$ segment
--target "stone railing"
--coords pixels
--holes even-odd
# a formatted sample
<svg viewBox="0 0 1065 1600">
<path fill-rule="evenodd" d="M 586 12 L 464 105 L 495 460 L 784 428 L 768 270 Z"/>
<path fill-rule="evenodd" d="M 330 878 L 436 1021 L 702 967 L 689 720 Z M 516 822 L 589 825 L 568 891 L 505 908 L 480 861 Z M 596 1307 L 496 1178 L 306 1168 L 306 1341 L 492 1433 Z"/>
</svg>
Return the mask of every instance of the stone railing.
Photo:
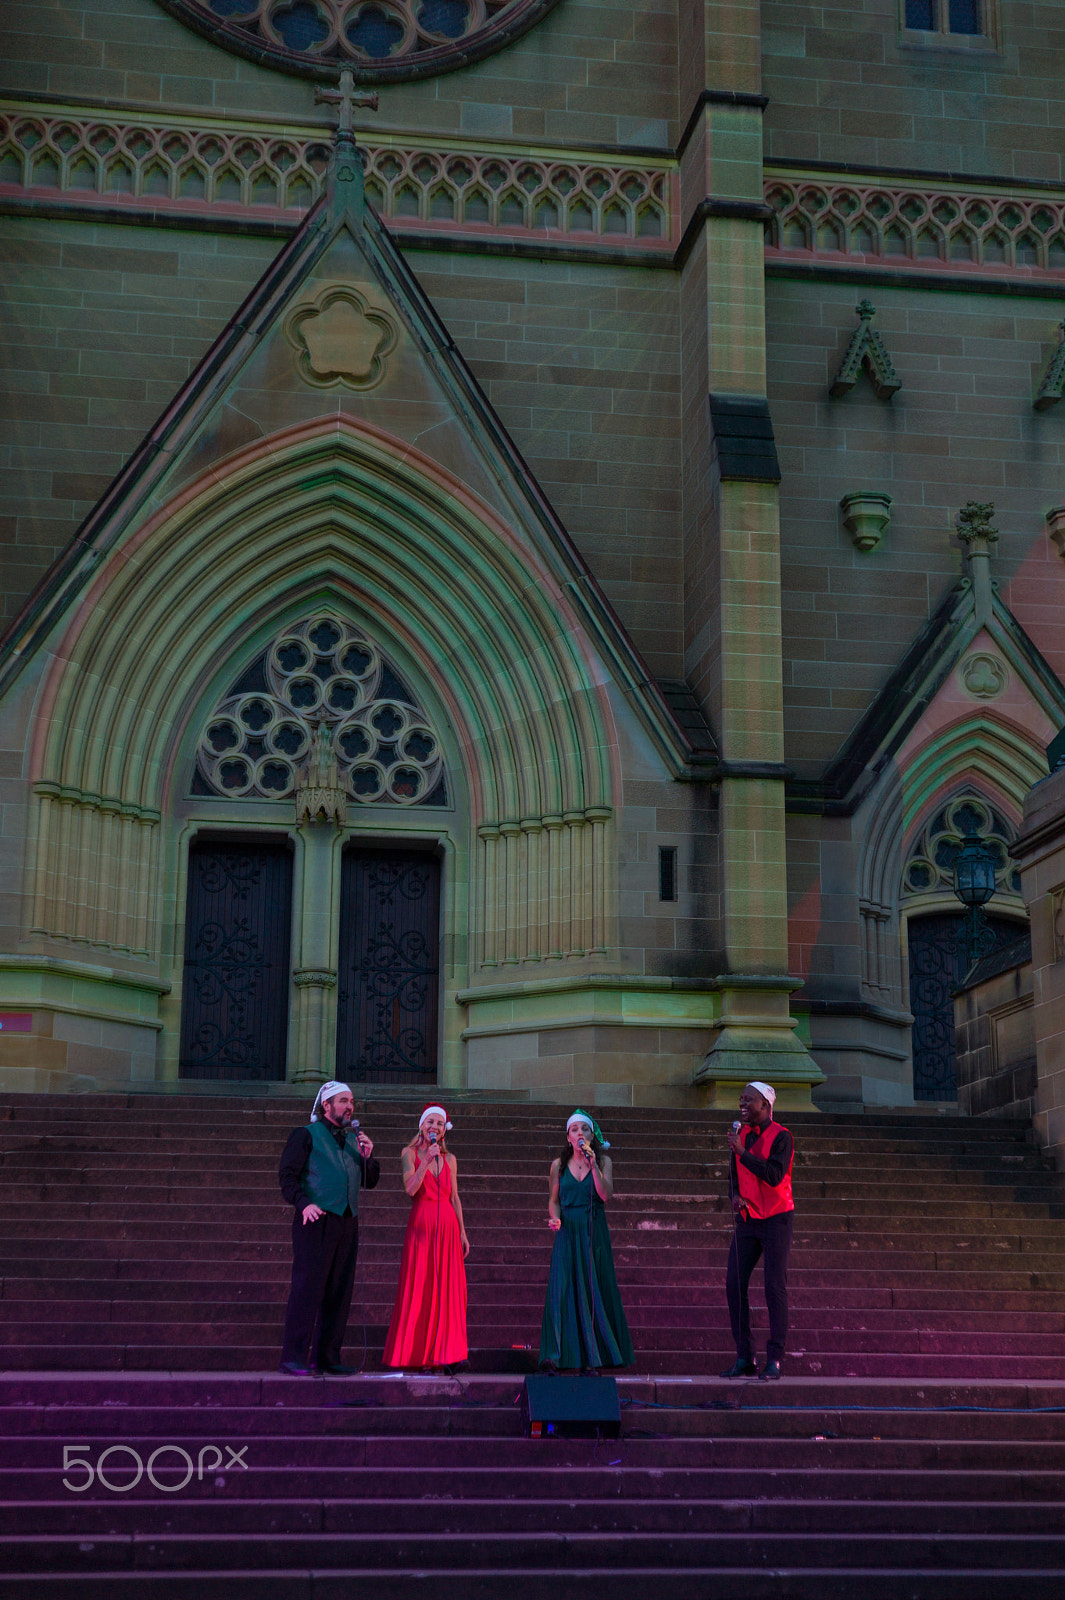
<svg viewBox="0 0 1065 1600">
<path fill-rule="evenodd" d="M 804 258 L 923 269 L 970 270 L 1015 275 L 1065 277 L 1065 199 L 1033 193 L 966 193 L 951 189 L 888 187 L 830 178 L 768 176 L 764 195 L 775 216 L 767 226 L 767 260 Z"/>
<path fill-rule="evenodd" d="M 325 129 L 183 115 L 163 120 L 143 110 L 114 117 L 26 101 L 0 107 L 0 205 L 29 201 L 74 209 L 195 218 L 284 232 L 295 226 L 320 193 L 331 142 Z M 524 151 L 502 143 L 483 148 L 461 139 L 414 145 L 396 136 L 367 134 L 362 144 L 368 198 L 393 232 L 492 238 L 593 250 L 621 250 L 668 263 L 682 236 L 677 162 L 671 157 L 614 159 L 593 149 Z M 878 181 L 777 166 L 766 173 L 764 197 L 774 216 L 766 223 L 766 262 L 973 274 L 1065 281 L 1065 197 L 1019 184 L 1009 192 L 971 186 Z"/>
<path fill-rule="evenodd" d="M 275 132 L 253 125 L 160 122 L 141 117 L 123 121 L 24 109 L 0 110 L 0 197 L 17 195 L 135 211 L 203 214 L 235 220 L 295 223 L 319 195 L 331 142 L 322 132 L 287 129 Z M 369 139 L 363 144 L 367 195 L 381 216 L 399 232 L 410 228 L 510 235 L 671 251 L 675 243 L 675 174 L 670 165 L 604 161 L 589 154 L 526 154 L 498 147 L 487 154 L 467 147 L 409 148 L 389 140 Z"/>
</svg>

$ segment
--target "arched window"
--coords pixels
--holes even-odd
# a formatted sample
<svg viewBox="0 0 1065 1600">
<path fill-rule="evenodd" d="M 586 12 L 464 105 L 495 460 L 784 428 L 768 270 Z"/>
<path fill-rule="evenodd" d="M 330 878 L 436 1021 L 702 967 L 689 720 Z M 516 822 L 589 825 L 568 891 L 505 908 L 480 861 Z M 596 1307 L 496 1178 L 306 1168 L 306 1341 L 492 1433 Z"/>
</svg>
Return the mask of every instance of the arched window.
<svg viewBox="0 0 1065 1600">
<path fill-rule="evenodd" d="M 338 782 L 349 800 L 361 805 L 440 806 L 448 804 L 441 740 L 396 669 L 363 631 L 331 615 L 320 613 L 285 629 L 228 689 L 204 724 L 192 784 L 193 795 L 280 800 L 294 795 L 313 746 L 325 743 L 327 756 L 336 762 Z"/>
</svg>

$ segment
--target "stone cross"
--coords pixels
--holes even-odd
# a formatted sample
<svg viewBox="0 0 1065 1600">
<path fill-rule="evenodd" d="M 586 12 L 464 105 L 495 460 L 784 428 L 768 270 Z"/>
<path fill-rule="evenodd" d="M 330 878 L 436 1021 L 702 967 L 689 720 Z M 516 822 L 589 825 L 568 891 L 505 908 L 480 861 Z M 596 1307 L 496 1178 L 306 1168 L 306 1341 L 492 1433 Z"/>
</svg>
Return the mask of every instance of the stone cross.
<svg viewBox="0 0 1065 1600">
<path fill-rule="evenodd" d="M 337 128 L 338 137 L 353 137 L 353 111 L 356 106 L 365 107 L 376 110 L 378 105 L 378 94 L 355 92 L 353 69 L 346 66 L 341 69 L 338 88 L 315 88 L 315 102 L 332 104 L 338 107 L 339 117 Z"/>
</svg>

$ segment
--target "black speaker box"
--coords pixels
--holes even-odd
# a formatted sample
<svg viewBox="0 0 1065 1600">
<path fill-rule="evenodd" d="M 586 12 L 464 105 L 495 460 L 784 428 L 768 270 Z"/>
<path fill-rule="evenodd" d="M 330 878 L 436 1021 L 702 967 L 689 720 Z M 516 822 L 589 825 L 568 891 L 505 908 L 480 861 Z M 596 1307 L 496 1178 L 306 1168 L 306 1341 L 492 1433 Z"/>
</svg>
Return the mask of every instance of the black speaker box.
<svg viewBox="0 0 1065 1600">
<path fill-rule="evenodd" d="M 600 1376 L 535 1375 L 526 1378 L 521 1399 L 523 1431 L 535 1439 L 552 1435 L 564 1437 L 618 1437 L 620 1433 L 620 1407 L 615 1378 Z"/>
</svg>

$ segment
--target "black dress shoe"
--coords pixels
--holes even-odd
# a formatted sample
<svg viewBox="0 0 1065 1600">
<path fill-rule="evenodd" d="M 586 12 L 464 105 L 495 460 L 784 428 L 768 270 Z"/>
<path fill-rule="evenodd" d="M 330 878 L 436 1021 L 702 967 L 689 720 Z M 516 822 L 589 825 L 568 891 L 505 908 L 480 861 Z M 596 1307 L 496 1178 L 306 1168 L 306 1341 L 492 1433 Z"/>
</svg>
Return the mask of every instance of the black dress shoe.
<svg viewBox="0 0 1065 1600">
<path fill-rule="evenodd" d="M 337 1363 L 333 1364 L 324 1364 L 320 1370 L 328 1375 L 347 1376 L 357 1375 L 359 1369 L 353 1366 L 342 1363 Z"/>
<path fill-rule="evenodd" d="M 284 1375 L 297 1376 L 311 1376 L 318 1375 L 318 1368 L 313 1365 L 306 1365 L 293 1361 L 282 1361 L 279 1366 L 279 1372 Z"/>
<path fill-rule="evenodd" d="M 766 1364 L 760 1375 L 761 1379 L 766 1380 L 777 1380 L 781 1379 L 782 1375 L 780 1362 L 775 1360 L 767 1360 Z"/>
<path fill-rule="evenodd" d="M 738 1358 L 732 1367 L 721 1373 L 721 1377 L 730 1379 L 740 1377 L 757 1376 L 757 1368 L 754 1362 Z"/>
</svg>

